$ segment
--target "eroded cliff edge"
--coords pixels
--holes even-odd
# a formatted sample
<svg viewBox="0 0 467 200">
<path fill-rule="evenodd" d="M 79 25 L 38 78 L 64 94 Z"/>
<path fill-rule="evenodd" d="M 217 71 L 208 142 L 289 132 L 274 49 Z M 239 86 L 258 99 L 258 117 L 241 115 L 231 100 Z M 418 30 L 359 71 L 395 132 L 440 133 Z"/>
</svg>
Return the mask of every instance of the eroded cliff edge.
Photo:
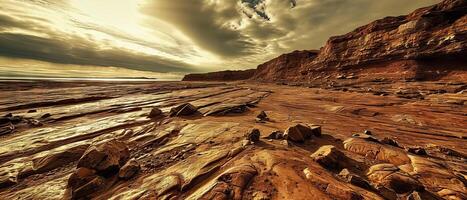
<svg viewBox="0 0 467 200">
<path fill-rule="evenodd" d="M 229 70 L 216 72 L 193 74 L 189 74 L 185 76 L 184 75 L 183 81 L 233 81 L 250 79 L 254 75 L 256 70 L 254 69 L 250 69 L 248 70 L 241 70 L 233 71 Z"/>
</svg>

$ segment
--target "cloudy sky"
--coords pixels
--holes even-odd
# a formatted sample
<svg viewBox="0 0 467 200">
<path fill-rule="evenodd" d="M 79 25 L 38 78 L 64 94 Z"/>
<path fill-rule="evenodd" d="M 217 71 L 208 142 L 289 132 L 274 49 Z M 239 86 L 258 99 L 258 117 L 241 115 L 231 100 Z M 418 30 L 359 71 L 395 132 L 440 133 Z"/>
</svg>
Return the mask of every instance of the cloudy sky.
<svg viewBox="0 0 467 200">
<path fill-rule="evenodd" d="M 437 3 L 439 0 L 278 0 L 0 0 L 0 77 L 27 76 L 68 77 L 140 77 L 176 78 L 191 72 L 204 72 L 220 70 L 253 68 L 262 63 L 281 54 L 298 49 L 319 49 L 330 36 L 343 34 L 372 21 L 383 17 L 407 14 L 417 8 Z"/>
</svg>

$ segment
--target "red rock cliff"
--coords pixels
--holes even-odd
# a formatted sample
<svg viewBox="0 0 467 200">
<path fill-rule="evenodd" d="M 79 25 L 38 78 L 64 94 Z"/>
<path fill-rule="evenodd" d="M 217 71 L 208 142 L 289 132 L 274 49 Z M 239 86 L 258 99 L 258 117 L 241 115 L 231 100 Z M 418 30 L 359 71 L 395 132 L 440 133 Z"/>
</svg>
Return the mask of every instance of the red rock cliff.
<svg viewBox="0 0 467 200">
<path fill-rule="evenodd" d="M 203 73 L 197 74 L 191 74 L 185 75 L 182 81 L 233 81 L 250 79 L 254 74 L 256 70 L 254 69 L 250 69 L 248 70 L 243 70 L 231 71 L 231 70 L 215 72 L 206 73 L 202 74 Z"/>
<path fill-rule="evenodd" d="M 306 81 L 326 77 L 335 77 L 339 74 L 345 73 L 364 72 L 370 77 L 372 73 L 397 78 L 435 77 L 458 70 L 465 75 L 467 51 L 467 0 L 446 0 L 436 5 L 419 9 L 406 16 L 392 17 L 387 17 L 358 28 L 351 32 L 344 35 L 331 37 L 319 52 L 298 51 L 282 55 L 259 66 L 253 79 L 265 81 L 287 80 L 294 81 Z"/>
<path fill-rule="evenodd" d="M 433 6 L 419 9 L 406 16 L 393 17 L 389 17 L 375 21 L 367 25 L 361 27 L 347 34 L 340 36 L 331 37 L 316 58 L 305 67 L 334 67 L 341 68 L 375 61 L 386 60 L 417 59 L 422 59 L 428 57 L 433 57 L 453 55 L 461 55 L 461 53 L 466 53 L 467 41 L 467 1 L 463 0 L 449 0 Z"/>
<path fill-rule="evenodd" d="M 299 76 L 300 69 L 302 65 L 312 61 L 317 55 L 319 51 L 311 51 L 305 50 L 303 51 L 296 51 L 286 54 L 284 54 L 265 63 L 258 66 L 255 74 L 252 79 L 258 80 L 269 81 L 276 81 L 289 79 L 291 77 L 295 77 Z"/>
</svg>

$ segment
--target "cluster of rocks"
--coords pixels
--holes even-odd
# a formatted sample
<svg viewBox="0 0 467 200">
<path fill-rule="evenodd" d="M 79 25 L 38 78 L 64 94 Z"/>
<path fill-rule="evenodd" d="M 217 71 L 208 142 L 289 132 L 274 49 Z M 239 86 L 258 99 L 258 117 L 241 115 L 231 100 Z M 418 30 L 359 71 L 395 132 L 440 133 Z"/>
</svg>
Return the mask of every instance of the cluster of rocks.
<svg viewBox="0 0 467 200">
<path fill-rule="evenodd" d="M 185 103 L 176 106 L 172 108 L 171 109 L 168 114 L 169 118 L 170 117 L 189 116 L 190 115 L 196 114 L 198 112 L 198 108 L 195 106 L 189 103 Z M 164 115 L 163 111 L 159 108 L 155 107 L 151 109 L 147 116 L 149 118 L 153 119 L 157 119 L 165 116 Z"/>
<path fill-rule="evenodd" d="M 359 167 L 355 167 L 352 163 L 356 163 L 356 161 L 350 158 L 337 148 L 331 145 L 326 145 L 321 147 L 311 155 L 311 158 L 324 168 L 333 172 L 340 172 L 335 175 L 341 179 L 341 180 L 361 188 L 378 193 L 380 195 L 386 199 L 394 200 L 398 199 L 398 194 L 409 195 L 415 196 L 422 192 L 426 197 L 425 190 L 423 184 L 405 172 L 401 170 L 395 165 L 388 163 L 377 164 L 370 167 L 364 177 L 357 174 L 364 172 Z M 357 195 L 358 199 L 363 199 L 363 197 Z M 354 197 L 357 194 L 353 194 Z"/>
<path fill-rule="evenodd" d="M 11 133 L 15 130 L 20 126 L 25 125 L 32 127 L 36 127 L 41 126 L 44 124 L 42 122 L 36 119 L 21 116 L 17 115 L 12 115 L 14 114 L 10 113 L 2 117 L 0 117 L 0 135 L 3 135 Z M 42 117 L 41 117 L 40 119 L 46 119 Z"/>
<path fill-rule="evenodd" d="M 378 194 L 385 199 L 394 200 L 403 198 L 413 200 L 437 200 L 442 198 L 453 199 L 463 199 L 464 196 L 458 192 L 449 190 L 445 188 L 436 194 L 428 191 L 424 184 L 418 179 L 417 174 L 426 171 L 435 176 L 441 175 L 446 176 L 451 173 L 444 170 L 442 166 L 435 163 L 423 157 L 427 155 L 427 148 L 431 151 L 439 151 L 439 147 L 403 147 L 395 140 L 390 138 L 386 138 L 380 140 L 373 136 L 370 131 L 366 131 L 362 134 L 355 134 L 350 138 L 343 142 L 345 150 L 365 156 L 365 162 L 358 162 L 350 157 L 340 149 L 332 145 L 326 145 L 322 146 L 310 156 L 314 161 L 324 168 L 332 173 L 341 180 L 350 184 Z M 444 178 L 454 183 L 456 180 L 462 184 L 462 176 L 450 175 Z M 360 194 L 349 193 L 348 199 L 364 199 Z"/>
<path fill-rule="evenodd" d="M 78 162 L 76 171 L 71 175 L 68 181 L 68 187 L 71 193 L 71 198 L 76 199 L 88 198 L 92 197 L 92 194 L 105 188 L 110 186 L 119 179 L 131 179 L 140 169 L 140 164 L 135 160 L 130 158 L 130 153 L 128 148 L 125 143 L 117 140 L 113 140 L 90 146 L 84 153 Z"/>
<path fill-rule="evenodd" d="M 270 140 L 281 140 L 287 145 L 291 142 L 303 143 L 307 140 L 311 139 L 312 136 L 317 136 L 317 137 L 321 136 L 321 131 L 320 126 L 312 125 L 314 126 L 309 126 L 301 124 L 296 124 L 296 125 L 289 127 L 284 133 L 278 130 L 274 131 L 264 138 Z M 245 140 L 250 144 L 254 144 L 260 140 L 260 133 L 259 129 L 254 128 L 245 134 Z"/>
<path fill-rule="evenodd" d="M 273 140 L 284 140 L 288 144 L 289 140 L 291 142 L 303 143 L 307 140 L 311 139 L 312 136 L 319 137 L 321 136 L 321 126 L 316 125 L 300 124 L 296 124 L 289 127 L 283 132 L 276 130 L 269 134 L 269 135 L 263 138 Z M 251 130 L 245 134 L 245 138 L 248 144 L 253 144 L 260 140 L 260 130 L 255 128 Z M 258 122 L 264 122 L 270 120 L 266 113 L 262 111 L 257 115 L 256 120 Z"/>
</svg>

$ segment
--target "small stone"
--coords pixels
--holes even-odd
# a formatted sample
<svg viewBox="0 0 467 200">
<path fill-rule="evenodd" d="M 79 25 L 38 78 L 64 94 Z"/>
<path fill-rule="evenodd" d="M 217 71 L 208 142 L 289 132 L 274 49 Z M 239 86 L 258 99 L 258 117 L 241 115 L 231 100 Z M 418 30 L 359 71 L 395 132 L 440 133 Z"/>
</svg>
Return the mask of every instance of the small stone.
<svg viewBox="0 0 467 200">
<path fill-rule="evenodd" d="M 381 139 L 381 143 L 390 145 L 396 147 L 400 147 L 400 146 L 397 141 L 391 138 L 387 137 L 385 137 L 382 141 Z"/>
<path fill-rule="evenodd" d="M 275 130 L 277 131 L 274 131 L 269 135 L 266 137 L 264 138 L 269 139 L 283 139 L 283 133 L 281 131 Z"/>
<path fill-rule="evenodd" d="M 372 132 L 370 130 L 366 130 L 365 129 L 364 134 L 368 135 L 372 135 Z"/>
<path fill-rule="evenodd" d="M 256 118 L 260 120 L 261 121 L 268 121 L 269 119 L 265 111 L 261 111 L 260 114 L 258 114 Z"/>
<path fill-rule="evenodd" d="M 171 109 L 169 115 L 169 116 L 173 117 L 180 116 L 186 116 L 194 114 L 197 112 L 197 107 L 196 107 L 189 103 L 185 103 Z"/>
<path fill-rule="evenodd" d="M 139 163 L 134 159 L 131 159 L 121 168 L 118 174 L 119 178 L 124 179 L 129 179 L 133 177 L 134 175 L 138 173 L 141 168 Z"/>
<path fill-rule="evenodd" d="M 30 126 L 37 127 L 44 125 L 43 124 L 43 123 L 37 120 L 33 119 L 29 120 L 28 119 L 28 123 Z"/>
<path fill-rule="evenodd" d="M 155 108 L 152 108 L 148 116 L 148 118 L 156 118 L 161 116 L 163 112 L 158 108 L 154 107 Z"/>
<path fill-rule="evenodd" d="M 421 147 L 409 147 L 408 149 L 407 147 L 407 151 L 414 154 L 419 155 L 427 155 L 427 153 L 425 149 Z"/>
<path fill-rule="evenodd" d="M 124 129 L 121 134 L 122 136 L 122 137 L 126 138 L 127 137 L 131 137 L 134 133 L 135 132 L 131 129 Z"/>
<path fill-rule="evenodd" d="M 257 128 L 250 130 L 249 132 L 245 134 L 246 139 L 249 141 L 254 142 L 258 142 L 260 139 L 260 133 L 259 129 L 255 129 Z"/>
<path fill-rule="evenodd" d="M 41 119 L 45 119 L 51 117 L 51 114 L 49 113 L 47 113 L 43 115 L 39 118 Z"/>
</svg>

